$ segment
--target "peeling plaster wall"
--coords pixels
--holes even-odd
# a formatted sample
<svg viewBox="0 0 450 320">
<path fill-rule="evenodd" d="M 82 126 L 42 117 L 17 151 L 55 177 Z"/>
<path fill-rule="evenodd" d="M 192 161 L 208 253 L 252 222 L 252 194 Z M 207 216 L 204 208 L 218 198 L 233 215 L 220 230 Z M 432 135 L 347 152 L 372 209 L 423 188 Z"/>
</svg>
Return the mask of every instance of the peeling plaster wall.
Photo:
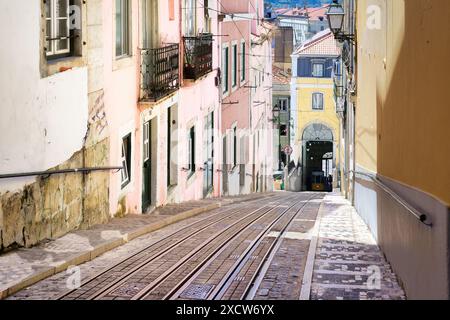
<svg viewBox="0 0 450 320">
<path fill-rule="evenodd" d="M 102 43 L 96 42 L 95 32 L 102 29 L 98 14 L 101 10 L 101 0 L 91 0 L 88 5 L 83 4 L 82 28 L 84 32 L 82 38 L 87 44 L 83 49 L 83 56 L 63 59 L 50 63 L 43 58 L 42 1 L 0 1 L 0 34 L 5 43 L 15 44 L 0 52 L 0 160 L 0 174 L 88 167 L 109 166 L 109 143 L 106 116 L 104 112 L 102 74 Z M 84 175 L 78 174 L 57 175 L 45 178 L 30 177 L 0 180 L 0 250 L 16 246 L 31 246 L 45 239 L 58 237 L 74 229 L 87 227 L 109 220 L 109 172 L 96 172 Z M 56 73 L 60 67 L 73 67 L 68 71 Z"/>
<path fill-rule="evenodd" d="M 0 1 L 0 34 L 4 43 L 15 44 L 4 48 L 0 52 L 0 126 L 2 134 L 0 136 L 0 173 L 12 173 L 28 171 L 45 170 L 55 166 L 68 159 L 83 146 L 83 139 L 86 133 L 88 112 L 87 85 L 87 68 L 78 68 L 41 79 L 40 70 L 40 1 L 15 1 L 13 6 L 9 1 Z M 19 189 L 35 178 L 26 179 L 0 180 L 0 192 Z"/>
</svg>

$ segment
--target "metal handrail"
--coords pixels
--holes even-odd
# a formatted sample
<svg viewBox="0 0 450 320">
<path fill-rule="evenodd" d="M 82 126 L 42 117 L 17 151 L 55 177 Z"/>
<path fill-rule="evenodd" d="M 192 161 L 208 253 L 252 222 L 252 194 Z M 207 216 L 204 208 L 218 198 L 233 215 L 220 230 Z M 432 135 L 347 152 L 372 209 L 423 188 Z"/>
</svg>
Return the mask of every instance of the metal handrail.
<svg viewBox="0 0 450 320">
<path fill-rule="evenodd" d="M 428 227 L 432 227 L 433 225 L 431 222 L 427 223 L 428 217 L 426 214 L 422 214 L 415 209 L 410 205 L 403 200 L 397 193 L 392 190 L 376 177 L 373 176 L 373 175 L 362 172 L 356 171 L 350 171 L 350 172 L 367 177 L 374 181 L 376 185 L 380 187 L 382 189 L 401 205 L 408 211 L 417 219 L 422 223 Z"/>
<path fill-rule="evenodd" d="M 81 168 L 67 169 L 48 171 L 42 171 L 30 172 L 20 173 L 4 174 L 0 174 L 0 179 L 4 179 L 24 177 L 39 176 L 49 177 L 52 175 L 60 174 L 77 173 L 89 173 L 95 171 L 106 171 L 117 170 L 117 172 L 124 169 L 122 167 L 89 167 L 85 168 Z"/>
</svg>

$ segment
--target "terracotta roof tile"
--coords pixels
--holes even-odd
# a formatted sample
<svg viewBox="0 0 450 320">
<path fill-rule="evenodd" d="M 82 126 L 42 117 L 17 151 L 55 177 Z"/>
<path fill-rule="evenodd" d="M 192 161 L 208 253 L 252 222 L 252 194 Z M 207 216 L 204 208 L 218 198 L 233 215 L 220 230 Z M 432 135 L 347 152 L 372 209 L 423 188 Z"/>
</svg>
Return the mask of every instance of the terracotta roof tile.
<svg viewBox="0 0 450 320">
<path fill-rule="evenodd" d="M 305 16 L 307 15 L 311 20 L 315 20 L 326 19 L 326 14 L 329 5 L 324 5 L 321 7 L 297 8 L 286 8 L 276 9 L 275 12 L 280 15 L 291 16 Z"/>
<path fill-rule="evenodd" d="M 273 78 L 273 83 L 276 84 L 285 85 L 290 84 L 291 78 L 291 74 L 287 72 L 286 72 L 282 69 L 275 66 L 274 65 L 272 70 Z"/>
<path fill-rule="evenodd" d="M 311 39 L 306 42 L 299 48 L 293 53 L 296 55 L 319 55 L 340 56 L 340 50 L 334 37 L 334 36 L 330 30 L 331 29 L 327 29 L 318 33 Z"/>
</svg>

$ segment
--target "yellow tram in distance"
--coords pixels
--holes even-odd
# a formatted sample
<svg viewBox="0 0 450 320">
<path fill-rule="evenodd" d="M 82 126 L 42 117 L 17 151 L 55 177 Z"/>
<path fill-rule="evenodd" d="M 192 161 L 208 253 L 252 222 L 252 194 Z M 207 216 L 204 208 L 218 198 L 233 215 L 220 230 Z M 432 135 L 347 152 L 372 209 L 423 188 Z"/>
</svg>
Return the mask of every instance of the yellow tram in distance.
<svg viewBox="0 0 450 320">
<path fill-rule="evenodd" d="M 313 171 L 311 177 L 311 190 L 317 192 L 328 192 L 332 191 L 332 182 L 329 177 L 325 177 L 325 175 L 323 171 Z"/>
</svg>

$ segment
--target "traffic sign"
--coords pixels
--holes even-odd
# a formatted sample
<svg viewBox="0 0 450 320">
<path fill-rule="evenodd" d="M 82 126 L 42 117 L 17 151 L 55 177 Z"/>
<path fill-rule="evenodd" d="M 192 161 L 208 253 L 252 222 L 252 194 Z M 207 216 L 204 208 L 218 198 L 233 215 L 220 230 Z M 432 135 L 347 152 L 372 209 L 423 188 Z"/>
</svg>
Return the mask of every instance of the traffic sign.
<svg viewBox="0 0 450 320">
<path fill-rule="evenodd" d="M 290 155 L 292 155 L 293 151 L 293 148 L 292 147 L 288 145 L 289 146 L 285 146 L 283 150 L 284 150 L 285 154 Z"/>
</svg>

